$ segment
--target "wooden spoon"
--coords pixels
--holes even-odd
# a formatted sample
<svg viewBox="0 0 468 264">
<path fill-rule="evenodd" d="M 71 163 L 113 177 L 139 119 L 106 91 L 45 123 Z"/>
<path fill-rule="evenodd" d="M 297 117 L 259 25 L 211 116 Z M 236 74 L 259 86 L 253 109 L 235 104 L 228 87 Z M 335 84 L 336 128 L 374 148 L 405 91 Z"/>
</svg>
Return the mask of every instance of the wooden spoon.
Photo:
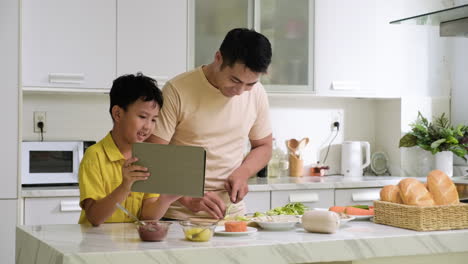
<svg viewBox="0 0 468 264">
<path fill-rule="evenodd" d="M 297 155 L 296 152 L 299 145 L 299 141 L 298 141 L 295 139 L 291 139 L 287 141 L 287 145 L 288 149 L 292 154 Z"/>
</svg>

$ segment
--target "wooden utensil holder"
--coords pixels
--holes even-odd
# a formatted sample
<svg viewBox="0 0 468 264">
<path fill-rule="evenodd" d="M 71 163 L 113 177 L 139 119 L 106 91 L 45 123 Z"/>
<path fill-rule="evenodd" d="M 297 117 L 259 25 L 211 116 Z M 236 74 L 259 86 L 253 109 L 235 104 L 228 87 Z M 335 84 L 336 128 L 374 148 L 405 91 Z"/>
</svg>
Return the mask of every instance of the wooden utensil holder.
<svg viewBox="0 0 468 264">
<path fill-rule="evenodd" d="M 289 157 L 289 173 L 291 177 L 299 177 L 303 176 L 303 160 L 298 158 L 296 155 L 292 154 L 290 154 Z"/>
</svg>

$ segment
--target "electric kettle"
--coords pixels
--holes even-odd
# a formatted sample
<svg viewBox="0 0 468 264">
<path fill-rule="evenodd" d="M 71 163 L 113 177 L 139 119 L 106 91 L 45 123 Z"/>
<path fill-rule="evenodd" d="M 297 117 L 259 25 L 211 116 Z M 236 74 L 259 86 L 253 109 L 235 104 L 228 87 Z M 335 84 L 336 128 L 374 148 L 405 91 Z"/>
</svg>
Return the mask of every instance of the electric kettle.
<svg viewBox="0 0 468 264">
<path fill-rule="evenodd" d="M 363 169 L 370 165 L 370 143 L 363 141 L 345 141 L 342 143 L 341 162 L 341 173 L 346 177 L 359 177 L 363 175 Z M 365 155 L 365 160 L 363 163 L 363 158 Z"/>
</svg>

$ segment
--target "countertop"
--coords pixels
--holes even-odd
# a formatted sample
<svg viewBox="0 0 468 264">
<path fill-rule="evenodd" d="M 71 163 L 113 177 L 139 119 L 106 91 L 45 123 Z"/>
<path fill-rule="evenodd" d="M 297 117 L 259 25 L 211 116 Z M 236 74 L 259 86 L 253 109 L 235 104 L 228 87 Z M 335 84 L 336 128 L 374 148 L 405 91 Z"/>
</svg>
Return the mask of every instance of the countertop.
<svg viewBox="0 0 468 264">
<path fill-rule="evenodd" d="M 303 177 L 292 177 L 270 178 L 264 178 L 254 177 L 249 180 L 249 191 L 254 192 L 264 191 L 287 190 L 323 189 L 335 189 L 358 188 L 375 188 L 382 187 L 389 184 L 396 184 L 405 177 L 379 176 L 372 176 L 354 177 L 346 178 L 342 176 L 325 176 L 321 177 L 315 176 L 307 176 Z M 22 197 L 56 197 L 79 196 L 79 190 L 77 186 L 73 186 L 69 187 L 22 187 Z M 464 183 L 468 184 L 468 177 L 454 177 L 452 178 L 455 183 Z M 425 182 L 427 178 L 423 177 L 419 177 L 418 180 Z"/>
<path fill-rule="evenodd" d="M 461 261 L 457 263 L 465 263 L 468 255 L 468 229 L 462 230 L 421 232 L 381 225 L 368 221 L 352 221 L 345 224 L 334 234 L 325 234 L 309 233 L 300 228 L 287 231 L 259 231 L 251 235 L 235 237 L 215 236 L 208 242 L 191 242 L 185 240 L 181 228 L 177 222 L 173 224 L 165 241 L 161 242 L 141 242 L 134 225 L 129 223 L 105 224 L 98 227 L 91 227 L 79 225 L 55 225 L 17 226 L 17 263 L 52 263 L 56 264 L 65 263 L 69 264 L 78 263 L 136 263 L 140 264 L 151 263 L 295 263 L 311 262 L 352 261 L 360 260 L 360 263 L 371 263 L 382 258 L 398 258 L 397 263 L 410 263 L 400 258 L 423 257 L 430 260 L 443 256 L 446 263 L 456 263 L 447 258 L 458 257 Z M 435 254 L 435 258 L 427 257 Z"/>
</svg>

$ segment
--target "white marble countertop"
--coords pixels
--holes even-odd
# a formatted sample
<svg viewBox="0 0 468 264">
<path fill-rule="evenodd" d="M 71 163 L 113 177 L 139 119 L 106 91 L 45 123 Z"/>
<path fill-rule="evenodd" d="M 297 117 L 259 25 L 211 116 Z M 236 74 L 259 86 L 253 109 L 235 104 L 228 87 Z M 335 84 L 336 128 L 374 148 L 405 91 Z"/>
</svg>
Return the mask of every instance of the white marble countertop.
<svg viewBox="0 0 468 264">
<path fill-rule="evenodd" d="M 268 178 L 264 178 L 254 177 L 249 180 L 249 191 L 253 192 L 260 191 L 291 190 L 318 189 L 335 189 L 358 188 L 369 188 L 382 187 L 389 184 L 396 184 L 404 177 L 380 176 L 368 176 L 347 178 L 337 175 L 339 176 L 326 176 L 320 177 L 316 176 L 294 177 Z M 67 187 L 22 187 L 22 197 L 56 197 L 79 196 L 79 190 L 77 186 Z M 468 184 L 468 177 L 455 177 L 451 179 L 456 183 L 464 183 Z M 417 179 L 425 183 L 426 179 L 427 178 L 423 177 Z"/>
<path fill-rule="evenodd" d="M 420 232 L 376 224 L 368 221 L 351 221 L 342 226 L 336 234 L 325 234 L 309 233 L 300 228 L 289 231 L 260 231 L 247 236 L 233 237 L 215 236 L 208 242 L 187 242 L 178 223 L 173 224 L 165 241 L 161 242 L 141 242 L 134 225 L 129 223 L 105 224 L 98 227 L 74 225 L 17 226 L 17 263 L 38 263 L 70 264 L 77 263 L 136 263 L 141 264 L 152 263 L 294 263 L 340 261 L 371 260 L 375 258 L 382 258 L 408 256 L 419 256 L 441 254 L 466 254 L 468 250 L 468 229 L 463 230 Z"/>
</svg>

